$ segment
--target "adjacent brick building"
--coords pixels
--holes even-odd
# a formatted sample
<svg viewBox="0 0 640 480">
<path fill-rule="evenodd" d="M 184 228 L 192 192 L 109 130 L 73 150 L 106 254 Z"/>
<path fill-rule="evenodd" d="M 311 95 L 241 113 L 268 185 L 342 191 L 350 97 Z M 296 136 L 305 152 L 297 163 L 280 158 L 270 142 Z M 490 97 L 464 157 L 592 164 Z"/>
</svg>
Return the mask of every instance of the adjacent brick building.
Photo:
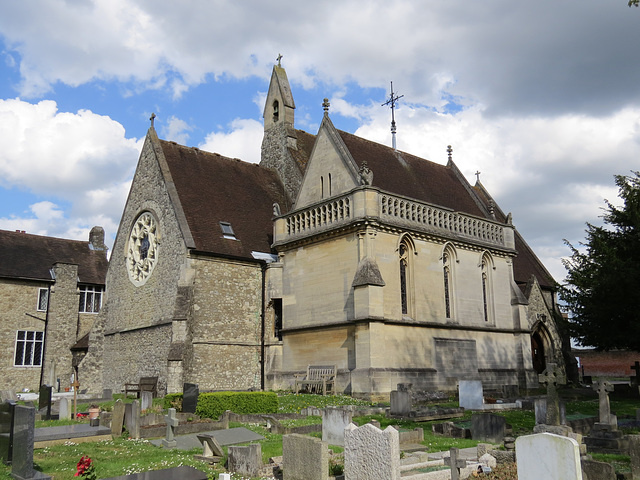
<svg viewBox="0 0 640 480">
<path fill-rule="evenodd" d="M 0 389 L 20 390 L 24 389 L 37 390 L 41 383 L 56 386 L 59 378 L 61 388 L 68 387 L 75 366 L 86 350 L 82 347 L 75 349 L 75 356 L 71 349 L 90 331 L 101 305 L 107 266 L 107 250 L 104 244 L 104 230 L 100 227 L 93 227 L 89 242 L 71 240 L 0 230 L 0 372 Z"/>
</svg>

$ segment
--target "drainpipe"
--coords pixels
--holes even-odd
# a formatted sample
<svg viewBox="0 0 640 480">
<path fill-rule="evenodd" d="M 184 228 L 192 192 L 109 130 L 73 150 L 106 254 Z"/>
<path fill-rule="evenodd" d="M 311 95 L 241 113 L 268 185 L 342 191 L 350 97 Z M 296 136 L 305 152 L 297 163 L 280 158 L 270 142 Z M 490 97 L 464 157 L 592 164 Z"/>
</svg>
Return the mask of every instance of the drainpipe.
<svg viewBox="0 0 640 480">
<path fill-rule="evenodd" d="M 264 391 L 265 385 L 265 316 L 266 304 L 265 306 L 266 298 L 265 292 L 266 286 L 266 270 L 267 266 L 266 262 L 261 262 L 261 276 L 262 274 L 261 283 L 261 320 L 260 361 L 261 375 L 260 373 L 261 384 L 260 386 L 262 391 Z"/>
<path fill-rule="evenodd" d="M 44 335 L 42 350 L 41 360 L 40 377 L 39 386 L 41 387 L 43 384 L 43 379 L 44 375 L 46 346 L 48 342 L 48 328 L 49 312 L 51 297 L 51 283 L 48 287 L 47 298 L 47 304 L 45 316 Z"/>
</svg>

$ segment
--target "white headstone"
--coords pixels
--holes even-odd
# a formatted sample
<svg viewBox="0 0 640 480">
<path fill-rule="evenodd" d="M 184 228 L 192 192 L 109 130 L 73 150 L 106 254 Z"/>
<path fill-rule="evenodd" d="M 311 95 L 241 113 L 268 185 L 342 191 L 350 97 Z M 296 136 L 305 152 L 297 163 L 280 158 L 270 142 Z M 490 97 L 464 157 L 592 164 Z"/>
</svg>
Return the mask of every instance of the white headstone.
<svg viewBox="0 0 640 480">
<path fill-rule="evenodd" d="M 571 438 L 548 433 L 542 433 L 518 437 L 516 441 L 516 456 L 518 480 L 582 480 L 579 446 L 576 440 Z"/>
<path fill-rule="evenodd" d="M 474 409 L 478 410 L 483 408 L 483 393 L 482 382 L 478 380 L 459 380 L 459 406 L 466 409 Z"/>
<path fill-rule="evenodd" d="M 352 417 L 352 411 L 345 409 L 333 407 L 328 407 L 323 409 L 322 418 L 322 441 L 332 445 L 344 446 L 344 432 L 346 427 L 351 423 Z"/>
<path fill-rule="evenodd" d="M 71 417 L 71 413 L 69 404 L 69 400 L 65 397 L 61 397 L 59 403 L 59 419 L 70 419 Z"/>
<path fill-rule="evenodd" d="M 383 431 L 370 424 L 366 424 L 361 427 L 350 424 L 345 430 L 344 459 L 344 466 L 345 480 L 400 480 L 400 455 L 398 431 L 390 426 Z"/>
<path fill-rule="evenodd" d="M 152 392 L 150 391 L 143 391 L 140 393 L 141 403 L 141 411 L 144 411 L 148 409 L 152 406 L 153 396 Z"/>
</svg>

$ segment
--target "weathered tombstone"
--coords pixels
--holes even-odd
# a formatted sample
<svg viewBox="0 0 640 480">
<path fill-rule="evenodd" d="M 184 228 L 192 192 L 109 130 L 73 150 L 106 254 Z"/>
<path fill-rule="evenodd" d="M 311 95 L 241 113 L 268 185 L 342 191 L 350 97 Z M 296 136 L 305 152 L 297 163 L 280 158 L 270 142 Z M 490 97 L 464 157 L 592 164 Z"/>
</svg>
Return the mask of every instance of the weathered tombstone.
<svg viewBox="0 0 640 480">
<path fill-rule="evenodd" d="M 18 400 L 16 393 L 12 390 L 4 390 L 0 392 L 0 401 L 4 402 L 9 401 L 14 401 L 14 402 Z"/>
<path fill-rule="evenodd" d="M 166 423 L 166 437 L 162 440 L 162 445 L 167 448 L 172 448 L 176 447 L 177 443 L 174 437 L 174 433 L 175 427 L 177 427 L 179 422 L 176 416 L 176 409 L 171 407 L 168 411 L 168 415 L 164 416 Z"/>
<path fill-rule="evenodd" d="M 59 401 L 59 419 L 71 419 L 71 411 L 69 403 L 69 399 L 65 397 L 61 397 Z"/>
<path fill-rule="evenodd" d="M 11 463 L 12 454 L 13 432 L 13 420 L 14 416 L 15 402 L 11 401 L 6 401 L 0 404 L 0 460 L 8 464 Z"/>
<path fill-rule="evenodd" d="M 261 444 L 251 444 L 247 446 L 228 446 L 228 463 L 227 467 L 229 471 L 237 473 L 241 475 L 246 475 L 250 477 L 254 477 L 258 476 L 262 468 L 262 463 Z"/>
<path fill-rule="evenodd" d="M 140 438 L 140 408 L 138 400 L 134 400 L 131 404 L 125 404 L 125 424 L 128 431 L 130 437 L 135 439 Z"/>
<path fill-rule="evenodd" d="M 153 393 L 150 391 L 141 391 L 140 394 L 141 411 L 144 411 L 148 409 L 152 406 L 153 397 Z"/>
<path fill-rule="evenodd" d="M 501 443 L 505 437 L 506 429 L 506 421 L 504 417 L 498 415 L 487 413 L 483 413 L 479 414 L 473 414 L 471 418 L 472 427 L 471 425 L 472 440 L 476 440 L 487 441 L 493 443 Z"/>
<path fill-rule="evenodd" d="M 361 427 L 357 427 L 352 423 L 345 430 L 344 461 L 345 480 L 400 480 L 400 455 L 398 431 L 389 425 L 385 430 L 381 430 L 370 424 L 366 424 Z"/>
<path fill-rule="evenodd" d="M 117 399 L 115 403 L 113 409 L 111 424 L 111 431 L 112 435 L 117 436 L 121 436 L 124 422 L 125 412 L 125 405 L 121 399 Z"/>
<path fill-rule="evenodd" d="M 35 408 L 16 405 L 14 412 L 14 432 L 12 462 L 12 468 L 11 475 L 17 479 L 51 479 L 51 477 L 43 474 L 34 469 L 33 458 L 34 441 L 35 419 Z"/>
<path fill-rule="evenodd" d="M 460 469 L 468 466 L 465 460 L 459 458 L 459 449 L 454 447 L 450 449 L 450 454 L 448 457 L 444 457 L 444 464 L 450 466 L 451 472 L 451 480 L 460 480 Z"/>
<path fill-rule="evenodd" d="M 599 423 L 603 425 L 607 425 L 616 431 L 617 427 L 617 417 L 611 414 L 610 407 L 609 397 L 608 393 L 613 391 L 613 386 L 610 382 L 602 380 L 597 381 L 597 391 L 599 395 Z"/>
<path fill-rule="evenodd" d="M 609 463 L 592 460 L 583 459 L 581 462 L 581 467 L 584 480 L 616 480 L 617 478 L 614 466 Z"/>
<path fill-rule="evenodd" d="M 629 448 L 631 464 L 632 476 L 632 480 L 640 480 L 640 435 L 629 435 Z"/>
<path fill-rule="evenodd" d="M 547 418 L 547 398 L 545 397 L 543 398 L 536 398 L 534 401 L 535 419 L 536 425 L 542 424 L 546 424 Z M 563 401 L 559 401 L 559 405 L 560 425 L 566 425 L 566 405 Z"/>
<path fill-rule="evenodd" d="M 189 383 L 183 383 L 183 398 L 182 411 L 186 413 L 195 413 L 197 407 L 199 392 L 199 388 L 197 384 Z"/>
<path fill-rule="evenodd" d="M 203 461 L 210 463 L 216 463 L 220 461 L 224 455 L 224 452 L 221 446 L 214 436 L 209 434 L 197 434 L 196 437 L 201 443 L 203 447 L 203 455 L 194 455 L 195 459 Z"/>
<path fill-rule="evenodd" d="M 390 396 L 390 409 L 389 413 L 392 415 L 407 416 L 411 413 L 412 407 L 412 395 L 411 391 L 412 385 L 411 383 L 399 383 L 397 386 L 397 390 L 391 391 Z"/>
<path fill-rule="evenodd" d="M 39 412 L 43 417 L 43 419 L 49 420 L 51 417 L 52 390 L 52 387 L 48 385 L 41 385 L 39 392 Z"/>
<path fill-rule="evenodd" d="M 111 389 L 103 389 L 103 391 L 102 398 L 105 399 L 112 400 L 113 398 L 113 390 Z"/>
<path fill-rule="evenodd" d="M 474 409 L 478 410 L 483 408 L 483 402 L 484 404 L 482 382 L 478 380 L 459 380 L 459 406 L 466 409 Z"/>
<path fill-rule="evenodd" d="M 344 446 L 344 434 L 345 428 L 351 423 L 353 412 L 349 410 L 337 407 L 328 407 L 322 410 L 322 440 L 328 444 L 333 445 Z"/>
<path fill-rule="evenodd" d="M 546 420 L 546 425 L 560 425 L 560 403 L 557 391 L 557 384 L 564 384 L 566 381 L 557 368 L 555 363 L 548 363 L 543 373 L 539 375 L 539 381 L 547 386 Z"/>
<path fill-rule="evenodd" d="M 328 467 L 329 459 L 327 443 L 317 438 L 299 434 L 283 435 L 283 470 L 284 480 L 326 480 L 329 475 Z"/>
<path fill-rule="evenodd" d="M 518 437 L 516 441 L 516 452 L 518 480 L 582 480 L 579 446 L 575 439 L 549 433 L 541 433 L 532 435 Z"/>
</svg>

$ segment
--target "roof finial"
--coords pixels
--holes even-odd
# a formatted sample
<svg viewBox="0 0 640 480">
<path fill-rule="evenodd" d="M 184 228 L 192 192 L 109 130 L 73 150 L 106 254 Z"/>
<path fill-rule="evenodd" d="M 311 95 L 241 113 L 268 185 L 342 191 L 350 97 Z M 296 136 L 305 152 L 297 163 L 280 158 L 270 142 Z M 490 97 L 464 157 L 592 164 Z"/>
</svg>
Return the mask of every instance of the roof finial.
<svg viewBox="0 0 640 480">
<path fill-rule="evenodd" d="M 475 174 L 477 178 L 477 183 L 481 182 L 480 181 L 479 178 L 481 173 L 479 170 L 475 172 Z"/>
<path fill-rule="evenodd" d="M 452 155 L 453 149 L 451 145 L 448 145 L 447 148 L 448 157 L 448 161 L 451 162 L 452 160 Z"/>
<path fill-rule="evenodd" d="M 392 112 L 391 132 L 392 134 L 392 145 L 395 152 L 397 150 L 396 145 L 396 126 L 394 114 L 395 105 L 398 100 L 405 96 L 403 95 L 399 96 L 395 95 L 394 97 L 393 87 L 393 83 L 391 81 L 391 92 L 389 100 L 382 104 L 382 106 L 390 105 Z"/>
<path fill-rule="evenodd" d="M 279 53 L 278 57 L 277 58 L 278 63 L 278 67 L 281 67 L 281 60 L 283 57 L 283 55 Z"/>
<path fill-rule="evenodd" d="M 154 121 L 156 117 L 155 113 L 152 113 L 150 119 L 151 124 L 151 128 L 154 128 Z"/>
<path fill-rule="evenodd" d="M 324 98 L 324 100 L 322 104 L 325 116 L 326 115 L 328 115 L 328 113 L 330 105 L 329 100 L 328 98 Z"/>
</svg>

